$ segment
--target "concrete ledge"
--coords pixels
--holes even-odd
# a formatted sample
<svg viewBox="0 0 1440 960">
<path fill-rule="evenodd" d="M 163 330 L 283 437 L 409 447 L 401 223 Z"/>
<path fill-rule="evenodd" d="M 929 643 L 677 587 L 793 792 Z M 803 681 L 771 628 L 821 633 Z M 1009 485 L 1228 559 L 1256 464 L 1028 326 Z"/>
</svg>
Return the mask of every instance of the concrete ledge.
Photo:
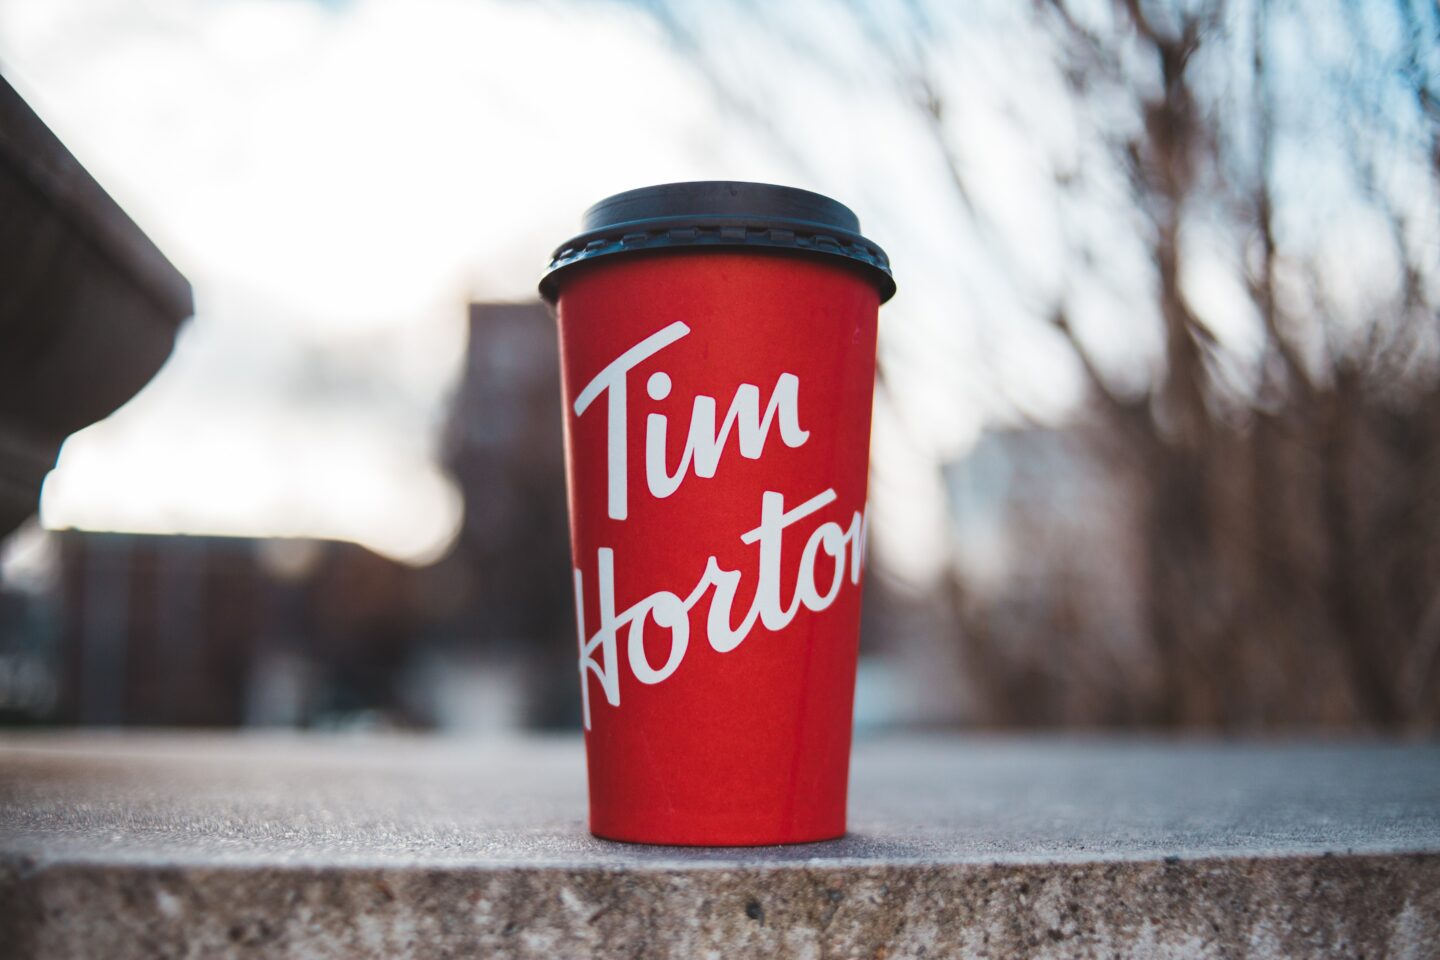
<svg viewBox="0 0 1440 960">
<path fill-rule="evenodd" d="M 826 956 L 1435 956 L 1440 937 L 1440 748 L 1381 744 L 1228 746 L 1191 742 L 909 738 L 862 743 L 856 750 L 851 836 L 835 843 L 750 850 L 683 850 L 595 841 L 583 831 L 583 762 L 578 743 L 564 739 L 472 744 L 423 740 L 13 735 L 0 739 L 0 941 L 34 957 Z"/>
</svg>

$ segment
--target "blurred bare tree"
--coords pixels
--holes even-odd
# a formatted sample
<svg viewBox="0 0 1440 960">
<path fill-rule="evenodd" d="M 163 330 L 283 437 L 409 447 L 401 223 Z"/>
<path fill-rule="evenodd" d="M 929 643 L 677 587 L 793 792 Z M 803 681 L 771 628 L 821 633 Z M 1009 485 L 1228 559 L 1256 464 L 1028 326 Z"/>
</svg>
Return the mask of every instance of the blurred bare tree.
<svg viewBox="0 0 1440 960">
<path fill-rule="evenodd" d="M 1244 728 L 1306 724 L 1433 728 L 1440 720 L 1440 134 L 1440 7 L 1423 0 L 1318 3 L 1039 0 L 1023 16 L 1023 30 L 1058 76 L 1062 122 L 1075 126 L 1074 143 L 1054 154 L 1052 177 L 1034 190 L 1051 193 L 1065 227 L 1062 281 L 1048 284 L 996 239 L 997 257 L 1024 303 L 1071 348 L 1091 398 L 1072 428 L 1107 479 L 1123 548 L 1096 552 L 1091 562 L 1119 562 L 1134 590 L 1140 648 L 1118 652 L 1106 619 L 1085 615 L 1097 582 L 1074 557 L 1047 555 L 1044 531 L 1032 531 L 1044 587 L 1033 594 L 1039 615 L 1005 616 L 994 596 L 973 590 L 958 566 L 945 591 L 980 704 L 977 719 L 998 724 L 1124 723 Z M 942 161 L 965 229 L 993 235 L 966 152 L 967 116 L 951 109 L 966 14 L 940 2 L 857 3 L 808 6 L 834 20 L 813 32 L 760 3 L 729 3 L 726 14 L 780 37 L 799 61 L 837 76 L 856 68 L 849 55 L 827 50 L 825 36 L 859 34 Z M 1159 327 L 1153 357 L 1138 348 L 1117 368 L 1075 317 L 1076 280 L 1123 285 L 1128 260 L 1107 247 L 1136 246 L 1141 280 L 1120 324 Z M 777 132 L 761 93 L 707 50 L 714 41 L 693 5 L 653 0 L 645 5 L 734 105 Z M 1224 312 L 1240 331 L 1218 332 L 1202 301 L 1216 265 L 1239 292 Z M 1020 123 L 1054 123 L 1053 112 Z"/>
<path fill-rule="evenodd" d="M 1440 88 L 1434 68 L 1440 18 L 1403 0 L 1383 16 L 1371 5 L 1344 3 L 1325 11 L 1278 4 L 1225 5 L 1115 3 L 1106 22 L 1083 22 L 1068 3 L 1055 0 L 1038 13 L 1058 44 L 1077 103 L 1128 98 L 1139 128 L 1104 137 L 1143 221 L 1163 335 L 1163 362 L 1146 390 L 1127 396 L 1112 388 L 1057 302 L 1052 319 L 1078 355 L 1122 465 L 1137 490 L 1143 609 L 1157 674 L 1145 719 L 1172 725 L 1350 721 L 1382 725 L 1436 722 L 1436 651 L 1440 643 L 1440 396 L 1436 389 L 1437 257 L 1433 228 L 1440 182 Z M 1313 129 L 1297 129 L 1296 89 L 1307 90 L 1322 122 L 1338 124 L 1344 148 L 1326 161 L 1363 207 L 1357 213 L 1381 225 L 1391 269 L 1360 303 L 1345 303 L 1355 276 L 1335 276 L 1333 262 L 1282 225 L 1283 206 L 1312 200 L 1283 150 L 1326 148 Z M 1196 312 L 1185 274 L 1191 222 L 1201 220 L 1225 238 L 1264 336 L 1248 363 L 1214 334 Z M 1347 57 L 1331 61 L 1315 25 L 1327 20 L 1347 32 Z M 1281 77 L 1271 59 L 1281 37 L 1314 53 L 1288 59 Z M 1218 62 L 1232 65 L 1219 83 L 1211 73 Z M 934 136 L 946 136 L 935 112 Z"/>
</svg>

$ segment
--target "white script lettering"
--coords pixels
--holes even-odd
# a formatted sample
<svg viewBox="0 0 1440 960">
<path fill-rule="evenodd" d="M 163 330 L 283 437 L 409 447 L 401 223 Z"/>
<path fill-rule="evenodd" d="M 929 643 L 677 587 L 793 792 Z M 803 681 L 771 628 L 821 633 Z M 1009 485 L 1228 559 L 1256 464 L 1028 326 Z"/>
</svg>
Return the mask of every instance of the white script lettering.
<svg viewBox="0 0 1440 960">
<path fill-rule="evenodd" d="M 716 399 L 701 394 L 695 397 L 690 427 L 680 462 L 672 476 L 665 464 L 668 421 L 662 413 L 652 413 L 647 417 L 646 440 L 646 485 L 653 495 L 662 499 L 674 493 L 692 467 L 697 477 L 713 478 L 732 429 L 738 428 L 738 445 L 741 456 L 753 460 L 759 459 L 772 424 L 778 417 L 781 439 L 788 447 L 797 448 L 809 438 L 809 432 L 800 428 L 798 421 L 798 376 L 785 372 L 779 377 L 762 419 L 760 412 L 760 388 L 752 384 L 740 384 L 718 432 L 716 428 Z M 654 400 L 662 400 L 669 394 L 671 386 L 669 375 L 657 371 L 649 380 L 647 391 Z"/>
<path fill-rule="evenodd" d="M 743 543 L 760 547 L 755 596 L 739 626 L 732 626 L 733 605 L 742 574 L 721 568 L 713 555 L 709 557 L 702 575 L 685 599 L 669 591 L 655 591 L 617 615 L 614 579 L 614 550 L 606 547 L 597 550 L 598 628 L 593 637 L 586 634 L 583 574 L 577 567 L 574 575 L 583 717 L 586 729 L 590 729 L 589 674 L 594 674 L 609 704 L 619 706 L 618 636 L 627 623 L 627 659 L 637 680 L 644 684 L 657 684 L 675 673 L 688 650 L 690 631 L 689 612 L 709 592 L 711 597 L 706 626 L 707 641 L 716 652 L 726 653 L 741 645 L 759 620 L 768 631 L 780 631 L 791 623 L 801 606 L 815 613 L 827 609 L 839 595 L 847 565 L 851 584 L 859 585 L 863 563 L 865 517 L 856 511 L 847 529 L 827 520 L 812 532 L 802 551 L 791 602 L 786 606 L 781 595 L 781 561 L 784 530 L 835 501 L 836 493 L 829 489 L 787 511 L 782 493 L 767 491 L 763 494 L 760 525 L 740 536 Z M 670 650 L 661 668 L 651 666 L 644 647 L 645 625 L 651 620 L 669 635 Z M 816 560 L 821 550 L 834 562 L 834 572 L 823 593 L 814 581 Z"/>
<path fill-rule="evenodd" d="M 662 413 L 650 413 L 646 422 L 645 454 L 647 487 L 652 495 L 662 499 L 672 495 L 692 468 L 698 477 L 713 478 L 732 430 L 737 433 L 737 444 L 742 458 L 759 460 L 772 425 L 778 425 L 781 441 L 792 449 L 804 445 L 810 433 L 800 427 L 798 416 L 799 379 L 793 374 L 781 373 L 762 417 L 759 386 L 741 383 L 718 431 L 716 425 L 717 404 L 714 397 L 696 395 L 682 459 L 672 475 L 665 463 L 668 420 Z M 628 403 L 627 372 L 691 332 L 685 323 L 677 321 L 637 343 L 610 363 L 581 390 L 574 403 L 575 416 L 581 416 L 602 394 L 606 395 L 607 513 L 614 520 L 628 519 L 627 434 Z M 668 373 L 656 372 L 647 381 L 647 392 L 653 400 L 665 400 L 673 387 Z"/>
<path fill-rule="evenodd" d="M 574 410 L 577 418 L 603 393 L 608 394 L 607 419 L 607 494 L 608 515 L 613 519 L 624 520 L 628 515 L 627 496 L 626 439 L 626 375 L 631 368 L 689 333 L 689 326 L 677 321 L 646 338 L 617 357 L 582 389 L 574 402 Z"/>
</svg>

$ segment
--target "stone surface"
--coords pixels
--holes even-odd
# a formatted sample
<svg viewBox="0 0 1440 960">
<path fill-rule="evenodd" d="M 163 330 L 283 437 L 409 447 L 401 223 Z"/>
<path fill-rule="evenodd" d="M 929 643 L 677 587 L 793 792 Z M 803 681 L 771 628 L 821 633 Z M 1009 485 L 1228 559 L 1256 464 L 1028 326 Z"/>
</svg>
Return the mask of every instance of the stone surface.
<svg viewBox="0 0 1440 960">
<path fill-rule="evenodd" d="M 852 780 L 851 835 L 837 842 L 781 848 L 699 850 L 634 846 L 596 840 L 584 832 L 584 755 L 570 739 L 483 742 L 235 736 L 9 734 L 0 738 L 0 956 L 67 957 L 797 956 L 808 957 L 1029 956 L 1440 956 L 1440 746 L 1369 743 L 1219 744 L 1193 741 L 914 737 L 858 743 Z"/>
</svg>

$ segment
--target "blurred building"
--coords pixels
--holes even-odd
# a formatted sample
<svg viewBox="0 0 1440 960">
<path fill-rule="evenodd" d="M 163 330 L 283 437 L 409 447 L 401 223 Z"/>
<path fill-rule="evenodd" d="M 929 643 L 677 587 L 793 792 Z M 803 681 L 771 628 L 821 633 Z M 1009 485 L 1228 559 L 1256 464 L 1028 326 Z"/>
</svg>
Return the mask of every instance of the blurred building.
<svg viewBox="0 0 1440 960">
<path fill-rule="evenodd" d="M 1097 580 L 1123 567 L 1126 559 L 1122 513 L 1116 509 L 1116 472 L 1098 457 L 1093 444 L 1080 428 L 1033 427 L 987 430 L 964 457 L 945 466 L 944 472 L 952 522 L 955 559 L 969 589 L 991 595 L 1007 591 L 1044 592 L 1048 581 L 1040 568 L 1053 561 L 1079 563 Z M 1123 581 L 1104 585 L 1107 593 L 1123 593 L 1128 585 Z"/>
<path fill-rule="evenodd" d="M 471 305 L 466 365 L 452 405 L 443 460 L 465 496 L 465 519 L 456 547 L 427 577 L 459 602 L 434 604 L 437 613 L 451 606 L 446 628 L 461 642 L 455 654 L 479 658 L 491 674 L 522 688 L 519 723 L 542 726 L 573 726 L 580 718 L 574 667 L 575 643 L 564 464 L 560 375 L 555 322 L 544 305 L 538 302 Z"/>
<path fill-rule="evenodd" d="M 11 720 L 100 725 L 225 726 L 249 724 L 326 725 L 377 721 L 395 725 L 424 722 L 423 704 L 412 703 L 406 686 L 423 628 L 414 600 L 413 571 L 356 545 L 330 541 L 63 531 L 46 535 L 55 570 L 47 589 L 5 592 L 6 628 L 0 655 L 11 673 L 25 673 L 25 688 L 12 676 L 7 714 Z"/>
<path fill-rule="evenodd" d="M 353 544 L 315 540 L 29 531 L 49 554 L 50 574 L 0 589 L 0 719 L 62 723 L 188 726 L 399 724 L 478 728 L 573 725 L 578 719 L 558 357 L 553 320 L 540 303 L 473 305 L 467 358 L 445 433 L 444 459 L 465 494 L 465 527 L 447 557 L 424 569 L 406 567 Z"/>
</svg>

